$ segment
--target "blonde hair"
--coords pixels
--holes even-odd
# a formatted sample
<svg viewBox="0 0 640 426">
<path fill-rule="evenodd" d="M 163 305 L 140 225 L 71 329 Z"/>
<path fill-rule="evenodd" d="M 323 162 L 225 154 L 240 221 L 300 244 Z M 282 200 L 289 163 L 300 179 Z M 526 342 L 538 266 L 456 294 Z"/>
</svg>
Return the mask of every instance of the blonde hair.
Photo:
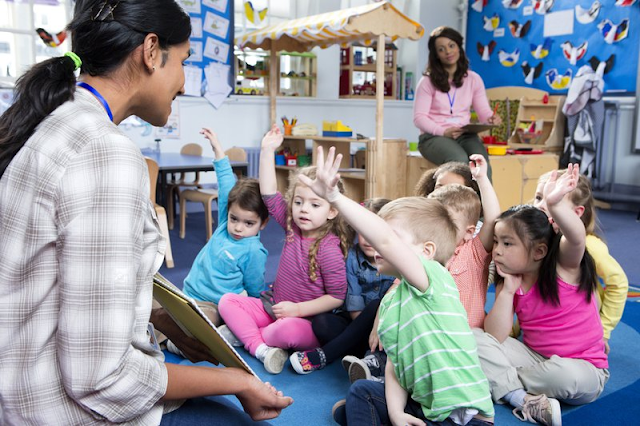
<svg viewBox="0 0 640 426">
<path fill-rule="evenodd" d="M 318 230 L 318 236 L 309 249 L 309 278 L 314 282 L 317 278 L 317 271 L 318 267 L 316 259 L 320 244 L 323 238 L 330 233 L 334 234 L 339 238 L 341 250 L 345 260 L 354 237 L 353 231 L 339 213 L 334 218 L 325 222 Z M 289 185 L 285 197 L 288 208 L 286 223 L 286 242 L 293 242 L 293 217 L 292 210 L 295 191 L 297 186 L 302 184 L 299 180 L 300 174 L 315 180 L 316 175 L 316 166 L 310 166 L 298 169 L 289 175 Z M 337 185 L 340 193 L 344 194 L 345 192 L 343 181 L 339 180 Z"/>
<path fill-rule="evenodd" d="M 433 242 L 436 246 L 435 260 L 444 265 L 452 256 L 456 246 L 457 227 L 446 207 L 438 200 L 421 197 L 405 197 L 390 202 L 380 210 L 379 216 L 386 220 L 398 218 L 404 221 L 407 225 L 406 229 L 413 237 L 413 242 L 417 244 L 428 242 Z"/>
<path fill-rule="evenodd" d="M 465 185 L 473 189 L 478 195 L 481 198 L 480 192 L 477 183 L 473 178 L 469 165 L 464 163 L 456 162 L 447 162 L 434 169 L 430 169 L 424 172 L 414 189 L 414 195 L 419 196 L 426 197 L 435 190 L 436 180 L 445 173 L 451 173 L 459 176 L 464 180 Z"/>
<path fill-rule="evenodd" d="M 451 184 L 440 187 L 427 196 L 441 202 L 445 207 L 451 211 L 459 212 L 463 212 L 468 225 L 475 225 L 479 220 L 481 212 L 481 203 L 479 198 L 475 191 L 469 187 L 459 184 Z"/>
<path fill-rule="evenodd" d="M 576 206 L 584 206 L 584 212 L 580 217 L 585 227 L 587 234 L 592 235 L 597 235 L 599 230 L 599 226 L 597 222 L 597 217 L 593 195 L 589 179 L 580 173 L 578 182 L 575 189 L 569 193 L 569 200 Z M 547 172 L 540 177 L 537 184 L 546 184 L 550 177 L 552 172 Z M 566 173 L 567 169 L 558 170 L 558 177 L 559 177 Z"/>
</svg>

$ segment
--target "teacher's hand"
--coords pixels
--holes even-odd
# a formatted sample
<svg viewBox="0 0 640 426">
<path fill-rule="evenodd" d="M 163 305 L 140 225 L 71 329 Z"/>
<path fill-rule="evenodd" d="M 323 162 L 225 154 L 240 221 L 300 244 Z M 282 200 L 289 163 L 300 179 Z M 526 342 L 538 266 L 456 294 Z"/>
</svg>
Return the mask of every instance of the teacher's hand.
<svg viewBox="0 0 640 426">
<path fill-rule="evenodd" d="M 500 116 L 495 113 L 490 117 L 489 116 L 488 122 L 489 124 L 498 125 L 502 124 L 502 120 Z"/>
<path fill-rule="evenodd" d="M 456 139 L 460 137 L 464 132 L 460 127 L 449 127 L 451 128 L 447 128 L 444 132 L 444 136 L 449 138 Z"/>
</svg>

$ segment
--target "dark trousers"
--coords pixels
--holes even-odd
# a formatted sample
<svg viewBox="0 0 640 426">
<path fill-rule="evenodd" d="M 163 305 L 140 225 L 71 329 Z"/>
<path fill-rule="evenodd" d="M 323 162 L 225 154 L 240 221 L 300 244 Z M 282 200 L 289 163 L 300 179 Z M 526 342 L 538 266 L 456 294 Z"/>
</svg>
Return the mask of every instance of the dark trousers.
<svg viewBox="0 0 640 426">
<path fill-rule="evenodd" d="M 491 181 L 492 177 L 492 170 L 490 165 L 487 151 L 478 135 L 474 133 L 465 133 L 455 140 L 444 136 L 439 136 L 423 133 L 419 138 L 419 150 L 424 158 L 435 164 L 440 165 L 449 162 L 460 162 L 468 165 L 470 155 L 475 154 L 480 154 L 487 160 L 488 168 L 488 176 Z"/>
<path fill-rule="evenodd" d="M 385 396 L 385 384 L 367 380 L 358 380 L 351 385 L 346 400 L 346 416 L 347 424 L 363 426 L 370 425 L 390 425 L 391 422 L 389 418 Z M 404 411 L 409 414 L 422 420 L 429 426 L 457 426 L 454 422 L 448 418 L 441 422 L 434 422 L 429 420 L 425 417 L 420 404 L 409 397 Z M 488 426 L 493 424 L 476 419 L 472 419 L 466 426 Z"/>
<path fill-rule="evenodd" d="M 319 314 L 312 319 L 312 329 L 318 340 L 321 344 L 328 363 L 332 362 L 348 354 L 362 357 L 368 348 L 368 340 L 380 302 L 380 299 L 369 303 L 355 320 L 351 320 L 348 312 L 342 312 L 338 314 L 330 313 Z"/>
</svg>

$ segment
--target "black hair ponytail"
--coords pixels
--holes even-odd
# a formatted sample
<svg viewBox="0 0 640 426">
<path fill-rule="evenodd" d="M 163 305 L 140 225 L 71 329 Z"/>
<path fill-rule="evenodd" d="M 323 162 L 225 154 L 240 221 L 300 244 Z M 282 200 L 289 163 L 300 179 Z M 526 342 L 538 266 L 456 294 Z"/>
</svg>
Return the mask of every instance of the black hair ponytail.
<svg viewBox="0 0 640 426">
<path fill-rule="evenodd" d="M 0 178 L 1 178 L 12 159 L 24 145 L 41 121 L 59 106 L 74 96 L 76 79 L 74 74 L 75 64 L 71 58 L 64 56 L 49 59 L 35 65 L 26 73 L 17 80 L 14 95 L 15 101 L 0 118 Z"/>
</svg>

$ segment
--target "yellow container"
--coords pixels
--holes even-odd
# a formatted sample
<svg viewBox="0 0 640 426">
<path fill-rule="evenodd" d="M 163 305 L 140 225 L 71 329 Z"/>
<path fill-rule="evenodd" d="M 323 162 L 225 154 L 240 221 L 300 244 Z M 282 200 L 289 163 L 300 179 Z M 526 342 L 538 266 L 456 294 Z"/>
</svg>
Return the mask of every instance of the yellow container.
<svg viewBox="0 0 640 426">
<path fill-rule="evenodd" d="M 489 155 L 506 155 L 508 147 L 510 146 L 504 145 L 487 145 L 487 150 Z"/>
</svg>

